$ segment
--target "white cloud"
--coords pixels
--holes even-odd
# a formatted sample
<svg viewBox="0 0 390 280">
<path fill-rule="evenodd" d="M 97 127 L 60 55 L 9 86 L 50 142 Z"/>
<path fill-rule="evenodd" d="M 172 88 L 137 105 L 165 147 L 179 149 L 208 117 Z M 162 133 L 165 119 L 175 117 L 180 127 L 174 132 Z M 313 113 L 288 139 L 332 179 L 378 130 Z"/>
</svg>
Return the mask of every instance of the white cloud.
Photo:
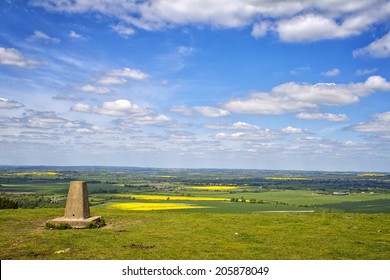
<svg viewBox="0 0 390 280">
<path fill-rule="evenodd" d="M 367 90 L 378 91 L 389 91 L 390 89 L 390 82 L 387 82 L 383 77 L 379 76 L 370 76 L 366 81 L 364 84 L 364 86 Z"/>
<path fill-rule="evenodd" d="M 157 114 L 153 112 L 150 112 L 152 113 L 141 115 L 135 115 L 130 118 L 122 119 L 116 121 L 116 124 L 120 127 L 130 127 L 130 128 L 141 125 L 152 125 L 156 126 L 163 125 L 171 124 L 172 123 L 172 119 L 167 116 L 163 114 Z"/>
<path fill-rule="evenodd" d="M 191 116 L 200 115 L 202 116 L 215 118 L 218 117 L 225 117 L 231 114 L 226 110 L 214 107 L 208 106 L 196 106 L 192 107 L 184 106 L 173 106 L 170 111 L 173 112 L 181 114 L 187 116 Z"/>
<path fill-rule="evenodd" d="M 156 113 L 154 110 L 147 108 L 143 108 L 138 105 L 133 103 L 128 100 L 122 99 L 119 100 L 103 102 L 101 106 L 93 106 L 88 104 L 82 103 L 78 103 L 71 107 L 71 110 L 76 112 L 91 113 L 116 117 L 124 117 L 114 121 L 119 127 L 123 128 L 130 127 L 130 128 L 141 125 L 163 125 L 172 124 L 172 119 L 165 115 Z"/>
<path fill-rule="evenodd" d="M 266 21 L 262 21 L 262 22 L 254 24 L 252 28 L 252 30 L 251 35 L 256 38 L 260 38 L 265 36 L 270 29 L 272 28 L 271 23 Z"/>
<path fill-rule="evenodd" d="M 75 1 L 31 0 L 33 5 L 42 7 L 50 11 L 73 13 L 98 13 L 135 27 L 147 30 L 154 30 L 191 24 L 208 26 L 220 28 L 240 28 L 252 25 L 252 36 L 257 37 L 264 36 L 269 27 L 262 23 L 258 23 L 260 19 L 265 19 L 276 27 L 273 31 L 277 32 L 282 41 L 296 42 L 309 41 L 346 37 L 359 34 L 375 24 L 387 20 L 390 14 L 389 1 L 377 0 L 330 0 L 279 1 L 225 0 L 221 1 L 207 0 L 200 1 L 186 0 L 172 1 L 168 0 L 148 1 L 103 0 L 99 1 Z M 132 31 L 126 31 L 131 35 Z"/>
<path fill-rule="evenodd" d="M 123 84 L 128 83 L 128 79 L 130 79 L 138 81 L 146 81 L 150 78 L 149 74 L 146 73 L 138 69 L 122 68 L 124 69 L 116 69 L 108 71 L 105 76 L 103 76 L 97 79 L 97 82 L 101 84 L 110 85 L 119 85 Z"/>
<path fill-rule="evenodd" d="M 54 112 L 48 112 L 34 111 L 28 110 L 22 117 L 18 118 L 9 118 L 6 122 L 8 126 L 21 128 L 38 129 L 43 129 L 45 130 L 57 128 L 66 123 L 66 120 L 57 116 Z"/>
<path fill-rule="evenodd" d="M 357 69 L 356 72 L 357 75 L 368 75 L 374 73 L 378 71 L 378 68 L 375 68 L 371 69 Z"/>
<path fill-rule="evenodd" d="M 227 111 L 222 109 L 209 106 L 196 106 L 192 108 L 198 113 L 203 116 L 208 117 L 216 118 L 217 117 L 224 117 L 229 115 L 231 114 Z"/>
<path fill-rule="evenodd" d="M 281 131 L 286 134 L 302 134 L 307 132 L 307 130 L 302 128 L 297 128 L 289 126 L 287 127 L 282 129 Z"/>
<path fill-rule="evenodd" d="M 126 79 L 112 76 L 104 76 L 106 77 L 102 77 L 97 80 L 98 83 L 106 85 L 117 85 L 126 84 L 128 81 Z"/>
<path fill-rule="evenodd" d="M 359 123 L 359 124 L 352 127 L 352 129 L 359 132 L 378 133 L 390 133 L 390 111 L 382 113 L 373 115 L 371 120 L 372 121 Z"/>
<path fill-rule="evenodd" d="M 365 56 L 369 56 L 377 58 L 385 58 L 390 57 L 390 32 L 389 32 L 381 38 L 373 42 L 367 46 L 353 51 L 353 55 L 354 57 Z"/>
<path fill-rule="evenodd" d="M 76 89 L 85 92 L 95 93 L 100 94 L 106 95 L 107 94 L 111 94 L 112 92 L 111 90 L 105 87 L 96 87 L 89 84 L 86 85 L 77 87 L 74 88 Z"/>
<path fill-rule="evenodd" d="M 135 34 L 135 30 L 133 28 L 125 26 L 126 25 L 120 24 L 115 25 L 111 26 L 112 29 L 120 35 L 125 38 L 127 38 L 132 35 Z"/>
<path fill-rule="evenodd" d="M 86 112 L 84 113 L 91 112 L 92 112 L 92 107 L 90 105 L 82 103 L 78 103 L 74 105 L 71 108 L 72 111 L 81 112 Z"/>
<path fill-rule="evenodd" d="M 123 116 L 140 113 L 143 113 L 144 111 L 142 108 L 135 104 L 134 104 L 127 100 L 123 99 L 120 100 L 103 102 L 102 106 L 92 106 L 85 104 L 79 103 L 72 107 L 72 111 L 89 112 L 105 115 L 114 116 Z"/>
<path fill-rule="evenodd" d="M 326 72 L 320 73 L 323 75 L 329 77 L 337 76 L 341 73 L 339 69 L 338 68 L 334 68 Z"/>
<path fill-rule="evenodd" d="M 19 108 L 24 107 L 24 105 L 16 101 L 11 100 L 4 98 L 0 98 L 0 109 L 15 109 Z"/>
<path fill-rule="evenodd" d="M 149 79 L 149 75 L 148 74 L 141 71 L 142 70 L 135 69 L 126 68 L 122 69 L 118 69 L 110 71 L 108 74 L 112 76 L 118 77 L 122 77 L 129 78 L 135 80 L 144 81 Z"/>
<path fill-rule="evenodd" d="M 76 32 L 72 30 L 71 30 L 69 34 L 69 37 L 73 39 L 80 40 L 85 40 L 88 38 L 84 36 L 80 34 L 79 34 Z"/>
<path fill-rule="evenodd" d="M 296 115 L 296 118 L 300 119 L 311 120 L 323 120 L 334 121 L 339 122 L 348 121 L 348 119 L 347 115 L 343 114 L 339 114 L 323 113 L 300 113 Z"/>
<path fill-rule="evenodd" d="M 194 115 L 194 111 L 191 107 L 185 106 L 175 106 L 171 108 L 170 111 L 176 113 L 186 116 L 192 116 Z"/>
<path fill-rule="evenodd" d="M 262 21 L 264 22 L 257 23 L 253 25 L 251 35 L 255 38 L 260 38 L 266 35 L 269 30 L 273 28 L 272 27 L 271 23 L 267 21 Z"/>
<path fill-rule="evenodd" d="M 240 99 L 235 99 L 231 100 L 224 104 L 225 108 L 230 111 L 236 113 L 248 114 L 271 115 L 276 115 L 283 114 L 300 111 L 308 109 L 318 108 L 316 104 L 308 102 L 304 102 L 297 100 L 295 100 L 287 96 L 279 96 L 274 94 L 264 93 L 252 93 L 248 98 Z"/>
<path fill-rule="evenodd" d="M 339 27 L 333 19 L 327 18 L 321 15 L 309 14 L 304 15 L 300 15 L 290 19 L 280 20 L 276 28 L 276 29 L 282 41 L 292 42 L 309 41 L 315 41 L 323 39 L 328 39 L 336 37 L 337 31 Z"/>
<path fill-rule="evenodd" d="M 48 36 L 48 35 L 41 31 L 37 30 L 35 30 L 33 34 L 27 38 L 27 41 L 33 42 L 42 41 L 46 43 L 52 43 L 56 44 L 60 43 L 61 40 L 57 38 Z"/>
<path fill-rule="evenodd" d="M 239 122 L 232 123 L 228 124 L 205 124 L 204 127 L 209 129 L 218 130 L 255 130 L 260 129 L 260 127 L 255 125 L 249 124 L 248 123 L 239 121 Z"/>
<path fill-rule="evenodd" d="M 271 141 L 279 138 L 280 136 L 279 134 L 275 132 L 268 129 L 262 129 L 262 130 L 254 132 L 243 132 L 229 133 L 225 133 L 221 132 L 211 136 L 213 139 L 217 140 L 221 140 L 242 141 Z"/>
<path fill-rule="evenodd" d="M 0 47 L 0 64 L 7 65 L 9 65 L 23 68 L 25 67 L 34 66 L 40 63 L 40 62 L 31 59 L 24 56 L 22 53 L 15 49 L 11 48 L 4 48 Z"/>
<path fill-rule="evenodd" d="M 332 106 L 353 104 L 359 102 L 361 97 L 367 96 L 377 91 L 385 91 L 390 90 L 390 83 L 380 76 L 371 76 L 363 83 L 337 84 L 331 83 L 305 84 L 290 82 L 279 85 L 273 88 L 270 93 L 264 92 L 252 93 L 249 97 L 245 98 L 231 100 L 225 103 L 223 107 L 232 112 L 239 113 L 264 115 L 269 114 L 274 115 L 306 111 L 309 109 L 315 109 L 322 105 Z"/>
</svg>

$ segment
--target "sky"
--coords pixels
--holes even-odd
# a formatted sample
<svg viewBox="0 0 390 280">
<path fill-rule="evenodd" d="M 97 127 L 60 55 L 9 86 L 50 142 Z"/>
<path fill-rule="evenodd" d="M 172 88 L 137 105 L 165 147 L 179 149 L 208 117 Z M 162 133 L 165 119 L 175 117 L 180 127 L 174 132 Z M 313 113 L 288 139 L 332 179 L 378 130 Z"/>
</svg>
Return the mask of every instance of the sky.
<svg viewBox="0 0 390 280">
<path fill-rule="evenodd" d="M 0 165 L 138 166 L 143 167 L 266 169 L 390 172 L 390 2 L 385 0 L 305 0 L 301 1 L 241 0 L 175 0 L 3 0 L 0 7 Z"/>
</svg>

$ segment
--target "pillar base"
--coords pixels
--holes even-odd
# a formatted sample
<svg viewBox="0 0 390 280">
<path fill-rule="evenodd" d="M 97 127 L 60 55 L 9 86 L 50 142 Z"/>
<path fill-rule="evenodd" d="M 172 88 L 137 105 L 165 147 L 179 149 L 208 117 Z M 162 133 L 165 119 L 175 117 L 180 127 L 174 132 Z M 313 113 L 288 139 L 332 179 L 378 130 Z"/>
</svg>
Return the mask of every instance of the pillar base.
<svg viewBox="0 0 390 280">
<path fill-rule="evenodd" d="M 84 219 L 71 219 L 62 217 L 53 219 L 48 221 L 48 223 L 58 226 L 62 224 L 68 224 L 73 228 L 84 228 L 90 223 L 95 221 L 96 222 L 100 222 L 101 220 L 101 216 L 94 216 Z"/>
</svg>

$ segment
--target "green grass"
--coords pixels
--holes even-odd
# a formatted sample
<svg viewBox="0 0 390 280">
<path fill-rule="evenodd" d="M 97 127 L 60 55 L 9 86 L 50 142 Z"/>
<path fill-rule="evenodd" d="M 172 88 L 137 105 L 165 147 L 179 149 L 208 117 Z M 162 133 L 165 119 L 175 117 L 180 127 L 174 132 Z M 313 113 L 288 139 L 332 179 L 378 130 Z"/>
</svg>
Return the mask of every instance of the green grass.
<svg viewBox="0 0 390 280">
<path fill-rule="evenodd" d="M 390 213 L 390 199 L 379 199 L 377 200 L 358 201 L 356 202 L 346 202 L 334 204 L 329 204 L 321 205 L 321 208 L 322 207 L 339 210 L 347 212 L 371 213 L 379 213 L 381 212 L 386 213 Z"/>
<path fill-rule="evenodd" d="M 198 213 L 187 211 L 153 211 L 147 212 L 108 210 L 102 206 L 91 208 L 91 215 L 103 215 L 107 223 L 106 227 L 95 229 L 69 230 L 50 230 L 45 228 L 46 221 L 63 215 L 63 209 L 34 209 L 0 210 L 0 259 L 111 259 L 115 260 L 124 259 L 289 259 L 390 259 L 390 214 L 309 213 L 247 214 Z"/>
<path fill-rule="evenodd" d="M 15 183 L 11 184 L 5 183 L 1 184 L 0 189 L 0 193 L 5 192 L 29 192 L 43 194 L 62 194 L 62 195 L 67 193 L 69 186 L 69 182 L 65 183 L 52 182 L 48 183 Z"/>
</svg>

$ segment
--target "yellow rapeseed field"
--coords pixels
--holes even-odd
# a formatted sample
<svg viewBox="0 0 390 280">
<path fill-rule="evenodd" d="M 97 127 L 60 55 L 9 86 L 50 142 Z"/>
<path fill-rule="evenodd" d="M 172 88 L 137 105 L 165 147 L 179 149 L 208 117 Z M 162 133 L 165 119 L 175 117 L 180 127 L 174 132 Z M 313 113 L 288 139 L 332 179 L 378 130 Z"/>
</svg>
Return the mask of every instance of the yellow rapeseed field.
<svg viewBox="0 0 390 280">
<path fill-rule="evenodd" d="M 381 177 L 386 176 L 385 174 L 371 173 L 362 173 L 364 174 L 360 174 L 357 176 L 364 177 Z"/>
<path fill-rule="evenodd" d="M 157 195 L 142 195 L 122 194 L 118 194 L 115 196 L 125 198 L 129 198 L 129 197 L 141 200 L 165 200 L 186 201 L 225 201 L 231 200 L 227 198 L 209 197 L 202 197 L 182 196 L 177 196 Z"/>
<path fill-rule="evenodd" d="M 33 172 L 22 172 L 14 173 L 18 176 L 33 175 L 41 176 L 48 175 L 57 175 L 58 173 L 59 172 L 49 171 L 44 172 L 38 171 L 40 172 L 36 171 L 31 171 Z"/>
<path fill-rule="evenodd" d="M 170 203 L 151 203 L 135 202 L 131 202 L 129 203 L 117 203 L 111 204 L 107 207 L 112 208 L 114 208 L 122 210 L 143 211 L 164 210 L 172 210 L 187 209 L 191 209 L 208 208 L 204 206 L 188 205 L 189 204 Z"/>
</svg>

